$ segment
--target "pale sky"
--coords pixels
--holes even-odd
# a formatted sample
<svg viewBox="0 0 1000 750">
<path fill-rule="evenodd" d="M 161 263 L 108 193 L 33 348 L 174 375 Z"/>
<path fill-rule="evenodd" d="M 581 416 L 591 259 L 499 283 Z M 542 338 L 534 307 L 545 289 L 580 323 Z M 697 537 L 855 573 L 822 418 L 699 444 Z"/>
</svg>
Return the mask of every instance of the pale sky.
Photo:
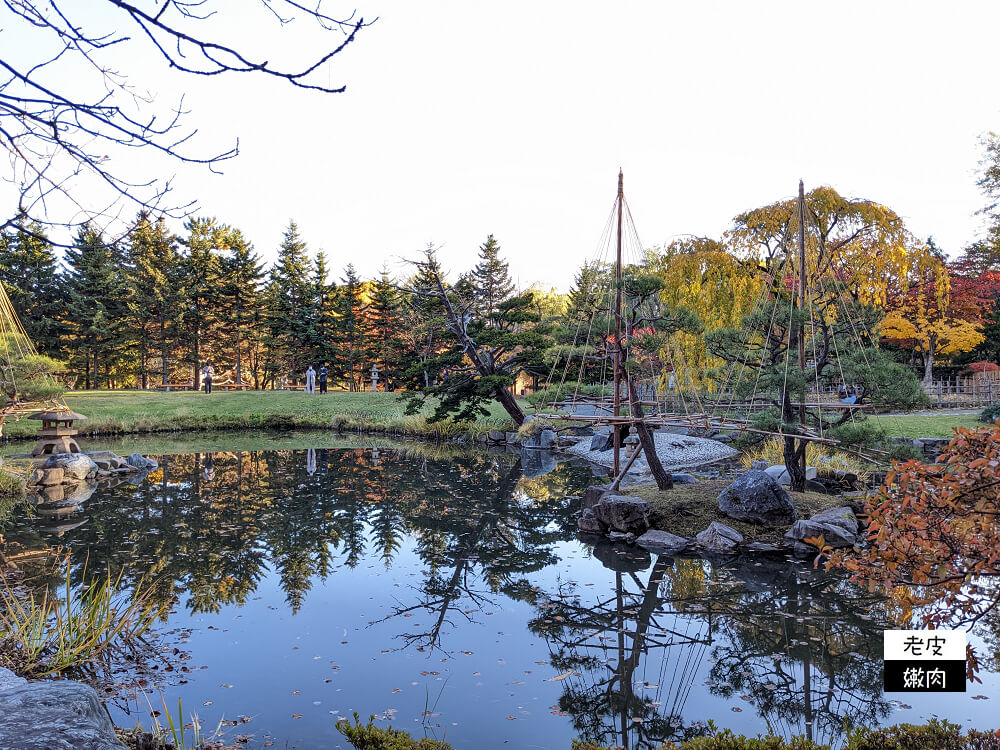
<svg viewBox="0 0 1000 750">
<path fill-rule="evenodd" d="M 497 237 L 521 286 L 536 282 L 566 290 L 579 263 L 593 257 L 614 197 L 619 166 L 639 234 L 647 247 L 688 234 L 718 237 L 741 211 L 794 195 L 800 176 L 808 189 L 826 183 L 846 195 L 874 199 L 898 211 L 916 236 L 932 236 L 953 255 L 977 236 L 982 222 L 973 213 L 984 203 L 975 185 L 980 134 L 1000 128 L 1000 56 L 995 55 L 1000 2 L 973 2 L 580 2 L 358 0 L 358 14 L 379 19 L 327 67 L 325 82 L 347 84 L 347 93 L 323 96 L 244 76 L 192 81 L 143 63 L 143 84 L 167 104 L 186 91 L 189 119 L 207 150 L 224 148 L 239 136 L 242 154 L 218 175 L 174 166 L 177 196 L 197 198 L 203 213 L 240 228 L 270 261 L 289 218 L 294 218 L 312 249 L 325 249 L 337 274 L 350 261 L 368 278 L 387 260 L 396 273 L 430 241 L 441 246 L 445 267 L 456 272 L 473 266 L 478 247 L 491 232 Z M 294 27 L 282 31 L 264 15 L 235 30 L 274 45 L 272 60 L 295 59 L 307 49 Z M 356 6 L 327 0 L 328 13 Z"/>
</svg>

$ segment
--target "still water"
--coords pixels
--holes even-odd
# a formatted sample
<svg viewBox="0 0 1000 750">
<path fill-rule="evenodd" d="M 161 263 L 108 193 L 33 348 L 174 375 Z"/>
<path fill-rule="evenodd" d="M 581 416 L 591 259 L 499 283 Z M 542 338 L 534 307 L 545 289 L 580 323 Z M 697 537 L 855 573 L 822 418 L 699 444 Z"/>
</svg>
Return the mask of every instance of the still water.
<svg viewBox="0 0 1000 750">
<path fill-rule="evenodd" d="M 441 450 L 427 445 L 363 441 L 310 449 L 254 449 L 253 442 L 233 441 L 241 450 L 221 450 L 216 436 L 210 452 L 155 456 L 162 465 L 139 484 L 100 490 L 73 516 L 24 519 L 6 535 L 30 547 L 68 545 L 76 574 L 123 570 L 129 586 L 144 576 L 171 612 L 161 624 L 170 671 L 150 679 L 149 700 L 197 713 L 206 728 L 249 716 L 225 736 L 251 735 L 250 747 L 347 748 L 334 723 L 355 713 L 452 743 L 457 748 L 568 748 L 572 737 L 643 749 L 702 733 L 709 722 L 744 733 L 808 734 L 819 742 L 842 743 L 845 725 L 925 721 L 934 715 L 977 728 L 993 728 L 998 678 L 989 672 L 965 694 L 882 694 L 881 632 L 889 619 L 885 604 L 832 576 L 801 567 L 747 560 L 715 564 L 580 543 L 575 534 L 576 495 L 594 479 L 589 468 L 563 464 L 529 479 L 517 455 Z M 109 702 L 118 725 L 149 724 L 148 706 L 118 697 Z M 528 475 L 551 468 L 532 463 Z"/>
</svg>

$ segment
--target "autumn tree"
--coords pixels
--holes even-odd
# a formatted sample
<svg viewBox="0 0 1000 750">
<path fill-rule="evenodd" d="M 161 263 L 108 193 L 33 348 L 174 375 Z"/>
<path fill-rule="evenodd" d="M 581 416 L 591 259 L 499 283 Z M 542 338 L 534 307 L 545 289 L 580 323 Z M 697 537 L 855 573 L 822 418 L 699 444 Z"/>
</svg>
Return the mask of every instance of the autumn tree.
<svg viewBox="0 0 1000 750">
<path fill-rule="evenodd" d="M 827 568 L 844 567 L 858 583 L 884 592 L 903 605 L 903 625 L 914 623 L 931 628 L 953 628 L 973 626 L 1000 608 L 1000 547 L 995 543 L 1000 533 L 1000 424 L 976 431 L 960 428 L 934 465 L 911 460 L 894 466 L 880 490 L 865 500 L 865 515 L 869 518 L 866 547 L 830 552 Z M 969 675 L 973 679 L 979 663 L 970 645 L 968 665 Z"/>
</svg>

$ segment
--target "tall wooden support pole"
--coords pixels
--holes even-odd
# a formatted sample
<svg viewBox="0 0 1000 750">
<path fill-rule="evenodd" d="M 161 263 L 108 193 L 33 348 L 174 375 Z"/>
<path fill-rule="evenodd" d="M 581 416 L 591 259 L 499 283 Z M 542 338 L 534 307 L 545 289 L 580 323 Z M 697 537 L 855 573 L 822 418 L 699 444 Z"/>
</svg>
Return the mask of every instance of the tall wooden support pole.
<svg viewBox="0 0 1000 750">
<path fill-rule="evenodd" d="M 805 241 L 805 217 L 804 184 L 800 178 L 798 198 L 798 251 L 799 269 L 798 304 L 800 315 L 804 316 L 806 305 L 806 264 Z M 803 319 L 798 328 L 798 356 L 799 366 L 804 376 L 806 362 L 805 339 L 805 324 Z M 799 408 L 799 421 L 804 429 L 806 421 L 805 395 L 804 391 Z M 801 469 L 804 477 L 806 472 L 806 461 L 805 452 L 803 449 L 801 459 Z"/>
<path fill-rule="evenodd" d="M 622 312 L 622 235 L 624 193 L 623 188 L 623 173 L 620 169 L 618 181 L 617 208 L 617 243 L 615 273 L 615 281 L 616 287 L 614 317 L 615 332 L 614 345 L 614 378 L 613 413 L 615 417 L 619 417 L 621 405 L 620 392 L 622 371 L 624 364 L 622 360 L 621 331 Z M 614 476 L 618 476 L 620 469 L 620 456 L 621 434 L 620 426 L 616 423 L 612 429 L 614 458 L 613 465 Z"/>
</svg>

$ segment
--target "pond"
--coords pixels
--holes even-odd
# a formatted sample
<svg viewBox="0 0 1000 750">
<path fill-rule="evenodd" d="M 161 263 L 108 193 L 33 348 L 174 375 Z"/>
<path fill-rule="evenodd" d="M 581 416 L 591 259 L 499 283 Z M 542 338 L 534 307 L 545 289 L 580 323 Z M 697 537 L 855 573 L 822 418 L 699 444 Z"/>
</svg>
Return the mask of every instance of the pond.
<svg viewBox="0 0 1000 750">
<path fill-rule="evenodd" d="M 209 436 L 202 447 L 187 442 L 188 453 L 155 456 L 161 465 L 142 483 L 98 491 L 76 514 L 56 519 L 24 518 L 5 535 L 27 546 L 68 545 L 75 574 L 124 570 L 127 585 L 145 576 L 171 612 L 161 625 L 170 672 L 150 681 L 148 700 L 197 713 L 206 728 L 247 717 L 226 736 L 251 735 L 250 747 L 347 748 L 334 723 L 354 713 L 466 748 L 569 748 L 571 737 L 641 749 L 702 733 L 709 722 L 744 733 L 808 734 L 823 743 L 842 744 L 845 725 L 924 721 L 935 715 L 973 727 L 993 728 L 998 676 L 989 672 L 965 694 L 882 694 L 881 656 L 887 604 L 822 571 L 745 559 L 718 564 L 583 544 L 575 536 L 576 496 L 594 479 L 590 468 L 561 463 L 550 472 L 527 478 L 516 454 L 441 449 L 426 444 L 341 439 L 291 438 L 260 440 Z M 147 705 L 119 697 L 108 700 L 118 725 L 150 724 Z"/>
</svg>

